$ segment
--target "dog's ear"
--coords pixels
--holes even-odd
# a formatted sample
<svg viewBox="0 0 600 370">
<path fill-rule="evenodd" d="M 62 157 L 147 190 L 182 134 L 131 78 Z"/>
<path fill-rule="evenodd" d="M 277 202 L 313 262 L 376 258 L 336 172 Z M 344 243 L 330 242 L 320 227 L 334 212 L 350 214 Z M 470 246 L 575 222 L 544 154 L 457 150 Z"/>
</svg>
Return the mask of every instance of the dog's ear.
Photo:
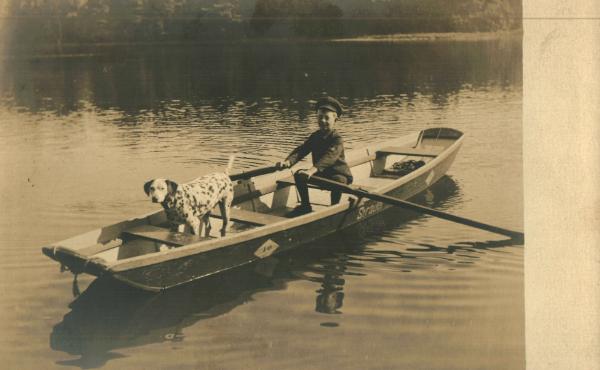
<svg viewBox="0 0 600 370">
<path fill-rule="evenodd" d="M 144 190 L 147 196 L 151 195 L 150 194 L 150 188 L 154 180 L 148 180 L 144 185 Z"/>
<path fill-rule="evenodd" d="M 177 191 L 178 185 L 177 183 L 170 180 L 166 180 L 167 188 L 167 189 L 170 194 L 174 194 Z"/>
</svg>

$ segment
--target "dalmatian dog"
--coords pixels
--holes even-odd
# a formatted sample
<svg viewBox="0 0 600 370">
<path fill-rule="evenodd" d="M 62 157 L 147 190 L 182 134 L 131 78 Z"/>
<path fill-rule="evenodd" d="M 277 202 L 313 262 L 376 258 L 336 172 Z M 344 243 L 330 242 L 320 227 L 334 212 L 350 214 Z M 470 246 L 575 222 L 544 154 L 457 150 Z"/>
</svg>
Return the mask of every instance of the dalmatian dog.
<svg viewBox="0 0 600 370">
<path fill-rule="evenodd" d="M 182 231 L 178 226 L 185 225 L 190 227 L 194 235 L 200 235 L 203 225 L 205 229 L 205 236 L 209 236 L 211 227 L 210 222 L 210 214 L 216 205 L 219 205 L 223 221 L 223 225 L 221 229 L 221 236 L 225 236 L 230 217 L 230 210 L 234 195 L 233 184 L 228 175 L 233 163 L 234 156 L 231 156 L 225 172 L 206 175 L 184 184 L 178 184 L 171 180 L 159 178 L 151 180 L 145 183 L 144 190 L 154 203 L 160 203 L 166 211 L 167 218 L 173 227 Z"/>
</svg>

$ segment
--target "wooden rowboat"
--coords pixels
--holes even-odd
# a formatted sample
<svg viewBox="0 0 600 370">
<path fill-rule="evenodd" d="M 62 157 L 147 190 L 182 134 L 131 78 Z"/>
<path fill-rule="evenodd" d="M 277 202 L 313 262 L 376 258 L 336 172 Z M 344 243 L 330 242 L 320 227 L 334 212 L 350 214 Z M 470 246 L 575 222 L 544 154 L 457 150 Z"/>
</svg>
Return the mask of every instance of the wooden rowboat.
<svg viewBox="0 0 600 370">
<path fill-rule="evenodd" d="M 109 275 L 127 284 L 146 290 L 157 291 L 169 288 L 277 254 L 348 227 L 381 212 L 391 205 L 346 193 L 338 205 L 329 205 L 329 191 L 316 186 L 310 187 L 310 198 L 314 208 L 311 213 L 292 217 L 286 216 L 298 203 L 293 176 L 294 168 L 277 172 L 256 170 L 230 176 L 235 184 L 235 197 L 230 229 L 225 237 L 203 237 L 168 230 L 165 212 L 161 210 L 141 217 L 120 222 L 64 240 L 42 248 L 43 253 L 74 273 L 86 273 L 97 276 Z M 448 128 L 431 128 L 395 139 L 348 151 L 346 158 L 354 176 L 354 186 L 372 193 L 389 195 L 405 201 L 423 191 L 440 179 L 450 167 L 463 141 L 463 132 Z M 220 215 L 213 214 L 213 230 L 219 230 Z M 302 162 L 295 167 L 302 168 Z"/>
</svg>

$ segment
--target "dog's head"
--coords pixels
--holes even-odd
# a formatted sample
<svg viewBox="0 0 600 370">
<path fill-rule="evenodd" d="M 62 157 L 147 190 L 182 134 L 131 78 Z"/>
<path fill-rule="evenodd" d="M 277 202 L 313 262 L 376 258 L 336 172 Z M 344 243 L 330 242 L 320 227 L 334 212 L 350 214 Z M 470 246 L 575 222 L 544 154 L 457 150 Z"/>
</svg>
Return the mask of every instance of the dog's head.
<svg viewBox="0 0 600 370">
<path fill-rule="evenodd" d="M 149 181 L 144 184 L 144 190 L 147 195 L 151 198 L 152 202 L 157 203 L 161 203 L 165 200 L 168 195 L 173 195 L 177 190 L 178 184 L 170 180 L 166 179 L 154 179 Z"/>
</svg>

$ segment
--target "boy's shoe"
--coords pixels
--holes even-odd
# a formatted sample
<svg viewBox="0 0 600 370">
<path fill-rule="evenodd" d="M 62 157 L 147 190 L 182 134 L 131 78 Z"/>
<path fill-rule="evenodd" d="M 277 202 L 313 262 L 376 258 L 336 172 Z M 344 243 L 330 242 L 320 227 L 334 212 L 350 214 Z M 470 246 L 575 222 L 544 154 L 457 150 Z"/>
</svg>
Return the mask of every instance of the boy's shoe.
<svg viewBox="0 0 600 370">
<path fill-rule="evenodd" d="M 287 217 L 294 217 L 306 214 L 312 212 L 312 207 L 309 205 L 299 205 L 285 215 Z"/>
</svg>

